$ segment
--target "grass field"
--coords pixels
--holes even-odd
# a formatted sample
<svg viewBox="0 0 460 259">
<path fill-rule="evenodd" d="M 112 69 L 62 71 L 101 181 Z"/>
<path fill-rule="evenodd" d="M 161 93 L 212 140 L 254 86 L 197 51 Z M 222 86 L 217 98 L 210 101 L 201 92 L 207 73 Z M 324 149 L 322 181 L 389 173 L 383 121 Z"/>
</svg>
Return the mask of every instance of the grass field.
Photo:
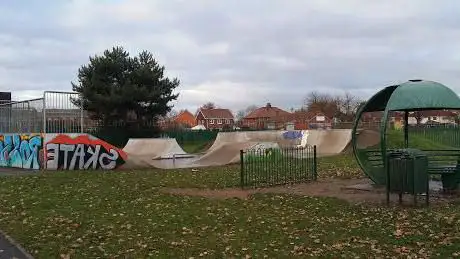
<svg viewBox="0 0 460 259">
<path fill-rule="evenodd" d="M 12 236 L 37 258 L 149 258 L 258 258 L 327 257 L 331 258 L 346 257 L 404 257 L 409 256 L 445 258 L 460 255 L 460 204 L 440 205 L 428 209 L 390 208 L 373 205 L 353 205 L 339 199 L 307 197 L 284 194 L 257 194 L 248 200 L 232 199 L 220 199 L 167 195 L 160 191 L 161 187 L 191 187 L 216 189 L 239 186 L 239 166 L 227 166 L 216 168 L 170 170 L 91 172 L 54 172 L 33 176 L 0 178 L 0 228 Z M 353 178 L 364 177 L 350 154 L 333 157 L 319 158 L 319 178 Z"/>
<path fill-rule="evenodd" d="M 185 152 L 193 154 L 202 152 L 209 148 L 209 147 L 212 143 L 212 141 L 196 141 L 192 142 L 182 143 L 180 145 Z"/>
</svg>

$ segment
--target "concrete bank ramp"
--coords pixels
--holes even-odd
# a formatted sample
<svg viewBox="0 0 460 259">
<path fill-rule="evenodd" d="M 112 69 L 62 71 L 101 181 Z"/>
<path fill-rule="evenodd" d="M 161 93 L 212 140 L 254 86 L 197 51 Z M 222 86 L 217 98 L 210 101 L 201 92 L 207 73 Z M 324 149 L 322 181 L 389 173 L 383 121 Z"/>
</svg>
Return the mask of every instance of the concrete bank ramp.
<svg viewBox="0 0 460 259">
<path fill-rule="evenodd" d="M 275 130 L 268 130 L 266 131 L 257 131 L 235 132 L 219 132 L 215 140 L 213 146 L 209 150 L 211 150 L 214 146 L 218 146 L 222 143 L 247 142 L 272 142 L 276 143 L 281 147 L 294 146 L 300 143 L 300 139 L 289 139 L 284 137 L 283 134 L 287 131 Z"/>
<path fill-rule="evenodd" d="M 332 129 L 328 130 L 314 130 L 290 131 L 300 133 L 297 137 L 293 137 L 285 138 L 289 135 L 295 136 L 295 134 L 285 134 L 289 131 L 259 131 L 237 132 L 223 132 L 219 133 L 213 145 L 208 152 L 211 152 L 214 148 L 218 147 L 224 143 L 247 142 L 275 142 L 281 147 L 302 147 L 317 145 L 317 153 L 322 156 L 333 155 L 341 153 L 350 145 L 352 137 L 350 129 Z"/>
<path fill-rule="evenodd" d="M 172 168 L 182 168 L 201 167 L 226 165 L 240 162 L 240 150 L 275 148 L 279 147 L 277 143 L 271 142 L 221 142 L 219 143 L 215 144 L 203 155 L 193 155 L 189 154 L 185 156 L 179 156 L 174 159 L 152 159 L 152 155 L 144 155 L 148 152 L 139 152 L 136 154 L 128 153 L 128 158 L 123 167 L 126 169 L 153 168 L 171 169 Z"/>
<path fill-rule="evenodd" d="M 334 129 L 330 130 L 309 130 L 307 139 L 306 144 L 311 146 L 316 145 L 318 155 L 324 156 L 333 155 L 339 154 L 346 150 L 350 143 L 352 138 L 350 129 Z"/>
<path fill-rule="evenodd" d="M 149 138 L 131 138 L 127 143 L 123 149 L 124 152 L 128 154 L 128 157 L 142 157 L 150 159 L 161 159 L 165 158 L 167 159 L 171 158 L 175 155 L 185 155 L 187 154 L 179 145 L 175 139 Z"/>
<path fill-rule="evenodd" d="M 279 148 L 278 144 L 274 142 L 221 142 L 217 144 L 212 146 L 207 153 L 198 159 L 192 164 L 195 166 L 215 166 L 236 163 L 240 162 L 240 150 L 262 150 L 270 148 Z"/>
</svg>

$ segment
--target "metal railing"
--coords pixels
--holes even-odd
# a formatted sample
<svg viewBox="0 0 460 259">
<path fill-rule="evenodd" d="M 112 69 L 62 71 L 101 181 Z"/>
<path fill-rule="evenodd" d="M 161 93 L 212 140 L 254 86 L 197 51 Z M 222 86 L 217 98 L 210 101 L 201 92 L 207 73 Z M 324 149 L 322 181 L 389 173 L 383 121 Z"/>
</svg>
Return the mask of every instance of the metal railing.
<svg viewBox="0 0 460 259">
<path fill-rule="evenodd" d="M 43 133 L 84 133 L 85 115 L 84 110 L 76 105 L 79 98 L 79 94 L 74 92 L 45 91 L 43 99 Z"/>
<path fill-rule="evenodd" d="M 0 132 L 5 133 L 80 133 L 84 132 L 85 119 L 87 119 L 83 110 L 75 104 L 79 97 L 79 93 L 69 92 L 45 91 L 42 98 L 33 99 L 21 101 L 16 101 L 0 104 Z"/>
<path fill-rule="evenodd" d="M 42 118 L 43 110 L 43 98 L 39 98 L 35 99 L 0 104 L 0 132 L 5 133 L 17 133 L 38 132 L 43 132 L 43 116 Z"/>
<path fill-rule="evenodd" d="M 316 146 L 306 146 L 308 147 L 282 148 L 284 149 L 276 148 L 241 150 L 240 153 L 240 173 L 241 187 L 265 187 L 277 185 L 313 181 L 317 179 L 317 161 Z"/>
</svg>

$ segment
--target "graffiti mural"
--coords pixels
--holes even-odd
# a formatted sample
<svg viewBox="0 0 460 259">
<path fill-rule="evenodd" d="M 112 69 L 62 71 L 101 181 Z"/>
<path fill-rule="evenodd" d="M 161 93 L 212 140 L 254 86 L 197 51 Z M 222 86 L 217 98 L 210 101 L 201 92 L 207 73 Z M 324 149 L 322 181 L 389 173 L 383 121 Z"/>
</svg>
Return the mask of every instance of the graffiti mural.
<svg viewBox="0 0 460 259">
<path fill-rule="evenodd" d="M 58 135 L 46 143 L 45 153 L 46 161 L 46 168 L 52 170 L 63 169 L 61 170 L 88 169 L 99 169 L 110 170 L 116 168 L 125 162 L 127 156 L 125 152 L 99 139 L 93 139 L 86 135 L 81 135 L 74 137 L 67 135 Z"/>
<path fill-rule="evenodd" d="M 300 139 L 304 136 L 303 135 L 302 131 L 287 131 L 283 133 L 283 138 L 286 139 L 294 140 L 296 139 Z"/>
<path fill-rule="evenodd" d="M 0 135 L 0 166 L 7 167 L 11 167 L 29 169 L 40 169 L 40 161 L 39 156 L 42 149 L 43 137 L 38 134 L 7 134 L 3 135 Z"/>
</svg>

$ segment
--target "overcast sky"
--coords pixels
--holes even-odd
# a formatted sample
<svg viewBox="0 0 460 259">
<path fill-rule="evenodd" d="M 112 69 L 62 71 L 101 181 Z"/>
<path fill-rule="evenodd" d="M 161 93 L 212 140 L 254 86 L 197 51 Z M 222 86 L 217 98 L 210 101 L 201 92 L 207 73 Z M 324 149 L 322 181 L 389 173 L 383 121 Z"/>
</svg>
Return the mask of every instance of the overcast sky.
<svg viewBox="0 0 460 259">
<path fill-rule="evenodd" d="M 200 104 L 210 101 L 236 111 L 252 104 L 263 105 L 267 102 L 283 108 L 299 107 L 305 94 L 314 90 L 338 93 L 345 91 L 367 98 L 377 90 L 388 85 L 416 78 L 438 81 L 460 93 L 460 1 L 396 0 L 392 1 L 346 0 L 180 0 L 93 0 L 56 1 L 26 0 L 6 0 L 0 2 L 0 91 L 12 91 L 15 99 L 39 97 L 44 90 L 70 91 L 80 65 L 87 63 L 89 57 L 115 45 L 122 45 L 134 55 L 144 49 L 152 52 L 161 64 L 165 65 L 169 75 L 181 79 L 180 94 L 176 107 L 195 110 Z"/>
</svg>

